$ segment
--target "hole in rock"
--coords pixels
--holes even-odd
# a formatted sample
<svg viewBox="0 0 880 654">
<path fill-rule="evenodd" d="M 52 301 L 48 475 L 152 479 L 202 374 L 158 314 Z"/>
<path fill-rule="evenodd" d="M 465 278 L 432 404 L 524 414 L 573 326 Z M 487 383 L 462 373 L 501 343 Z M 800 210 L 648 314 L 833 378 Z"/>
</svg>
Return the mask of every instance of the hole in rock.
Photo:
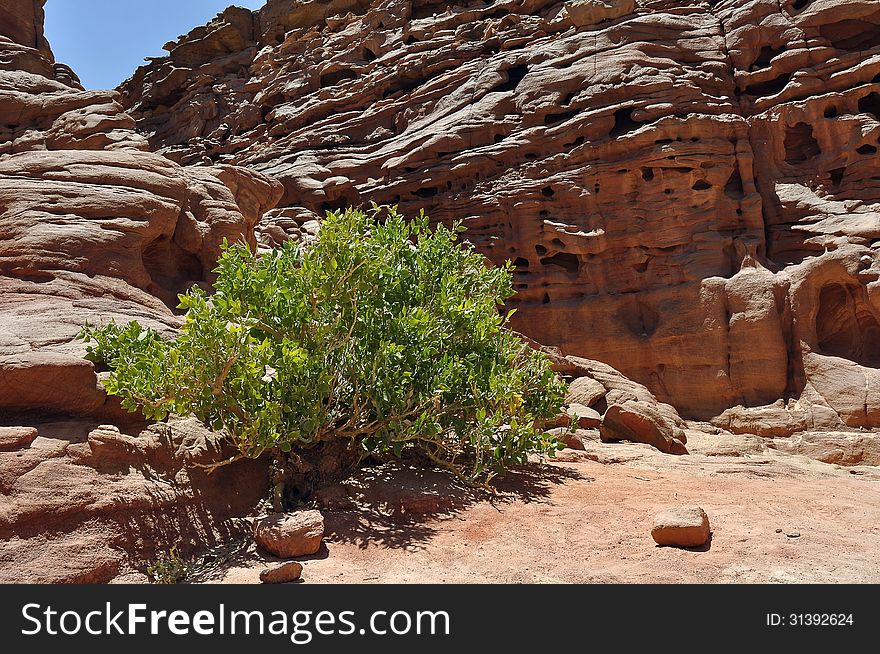
<svg viewBox="0 0 880 654">
<path fill-rule="evenodd" d="M 660 318 L 658 311 L 638 299 L 634 299 L 620 310 L 618 317 L 632 334 L 639 337 L 650 337 L 655 333 L 659 324 Z"/>
<path fill-rule="evenodd" d="M 345 197 L 336 199 L 335 201 L 329 201 L 322 203 L 321 208 L 320 207 L 321 213 L 344 211 L 348 206 L 353 205 Z"/>
<path fill-rule="evenodd" d="M 25 269 L 16 269 L 11 272 L 11 276 L 23 281 L 40 284 L 48 283 L 55 280 L 55 276 L 49 272 L 37 270 Z"/>
<path fill-rule="evenodd" d="M 564 252 L 560 252 L 550 257 L 541 259 L 541 263 L 546 266 L 555 266 L 563 268 L 568 272 L 574 274 L 578 273 L 580 269 L 580 263 L 579 258 L 575 254 Z"/>
<path fill-rule="evenodd" d="M 585 136 L 579 136 L 573 142 L 564 144 L 564 148 L 569 148 L 578 147 L 584 144 L 585 140 Z"/>
<path fill-rule="evenodd" d="M 514 92 L 528 72 L 528 66 L 524 64 L 510 68 L 506 72 L 507 80 L 492 90 L 496 91 L 505 92 L 510 91 Z"/>
<path fill-rule="evenodd" d="M 863 155 L 872 155 L 877 153 L 877 149 L 874 145 L 866 144 L 858 148 L 857 148 L 856 152 Z"/>
<path fill-rule="evenodd" d="M 652 181 L 655 176 L 653 169 L 645 167 L 641 169 L 642 178 L 646 181 Z"/>
<path fill-rule="evenodd" d="M 549 304 L 551 300 L 549 293 L 545 293 L 542 302 L 542 304 Z"/>
<path fill-rule="evenodd" d="M 876 92 L 872 92 L 858 101 L 858 107 L 860 112 L 865 113 L 872 114 L 876 120 L 880 120 L 880 93 Z"/>
<path fill-rule="evenodd" d="M 724 190 L 726 195 L 732 199 L 738 200 L 743 198 L 745 194 L 743 183 L 740 174 L 738 166 L 735 166 L 731 175 L 726 184 Z"/>
<path fill-rule="evenodd" d="M 825 354 L 845 358 L 869 367 L 880 367 L 880 325 L 865 300 L 863 291 L 859 286 L 834 283 L 822 288 L 819 299 L 819 308 L 816 321 L 816 330 L 820 351 Z"/>
<path fill-rule="evenodd" d="M 810 4 L 812 0 L 795 0 L 792 4 L 793 9 L 799 11 L 805 8 Z"/>
<path fill-rule="evenodd" d="M 788 164 L 793 165 L 799 164 L 809 160 L 821 153 L 818 142 L 814 139 L 812 127 L 808 124 L 801 122 L 787 129 L 785 139 L 784 145 L 786 152 L 785 160 Z"/>
<path fill-rule="evenodd" d="M 699 180 L 692 186 L 692 190 L 700 191 L 707 190 L 713 187 L 705 180 Z"/>
<path fill-rule="evenodd" d="M 838 116 L 838 109 L 833 104 L 825 109 L 824 113 L 824 117 L 829 118 L 833 118 Z"/>
<path fill-rule="evenodd" d="M 506 137 L 502 134 L 496 134 L 493 138 L 494 143 L 497 144 L 502 142 L 505 138 Z"/>
<path fill-rule="evenodd" d="M 547 252 L 548 251 L 546 247 L 542 245 L 539 244 L 535 246 L 535 248 L 536 252 L 539 257 L 543 257 Z"/>
<path fill-rule="evenodd" d="M 830 170 L 829 173 L 832 183 L 835 187 L 839 187 L 844 177 L 846 169 L 844 168 L 835 168 L 837 169 Z"/>
<path fill-rule="evenodd" d="M 528 268 L 530 264 L 528 260 L 522 257 L 519 257 L 514 260 L 514 266 L 521 268 Z"/>
<path fill-rule="evenodd" d="M 405 77 L 400 79 L 383 91 L 382 98 L 385 99 L 399 92 L 410 93 L 428 81 L 431 77 L 425 77 L 407 78 Z"/>
<path fill-rule="evenodd" d="M 633 109 L 623 108 L 614 112 L 614 125 L 610 133 L 611 138 L 616 138 L 639 128 L 643 124 L 632 119 Z"/>
<path fill-rule="evenodd" d="M 574 118 L 580 111 L 576 109 L 571 111 L 552 114 L 547 114 L 544 118 L 544 125 L 556 125 Z"/>
<path fill-rule="evenodd" d="M 556 194 L 552 187 L 548 186 L 547 186 L 542 189 L 542 195 L 546 197 L 552 197 Z"/>
<path fill-rule="evenodd" d="M 421 198 L 431 198 L 437 196 L 439 192 L 438 188 L 434 187 L 422 187 L 412 193 Z"/>
<path fill-rule="evenodd" d="M 404 42 L 407 46 L 415 44 L 419 42 L 419 41 L 414 35 L 410 34 L 405 40 Z"/>
<path fill-rule="evenodd" d="M 744 89 L 744 93 L 755 96 L 770 96 L 775 95 L 782 91 L 788 84 L 792 75 L 789 73 L 778 76 L 774 79 L 749 85 Z"/>
<path fill-rule="evenodd" d="M 776 56 L 782 52 L 782 48 L 774 48 L 770 46 L 764 46 L 751 66 L 752 69 L 759 68 L 764 68 L 768 67 Z"/>
<path fill-rule="evenodd" d="M 349 69 L 342 69 L 340 70 L 325 74 L 320 76 L 320 86 L 323 88 L 334 86 L 345 80 L 355 79 L 357 75 L 355 72 Z"/>
<path fill-rule="evenodd" d="M 176 307 L 176 295 L 185 291 L 188 283 L 205 280 L 204 269 L 196 255 L 186 251 L 170 238 L 163 236 L 157 239 L 147 246 L 142 255 L 144 267 L 155 285 L 164 292 L 159 294 L 163 301 L 170 302 Z"/>
<path fill-rule="evenodd" d="M 377 55 L 374 51 L 367 47 L 363 48 L 363 57 L 367 62 L 371 62 L 377 59 Z"/>
</svg>

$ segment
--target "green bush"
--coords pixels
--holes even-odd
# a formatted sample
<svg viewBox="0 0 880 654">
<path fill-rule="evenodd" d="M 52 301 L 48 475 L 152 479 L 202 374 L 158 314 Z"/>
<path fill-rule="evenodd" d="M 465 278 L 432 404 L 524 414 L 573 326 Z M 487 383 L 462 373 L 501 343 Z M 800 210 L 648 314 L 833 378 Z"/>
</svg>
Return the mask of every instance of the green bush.
<svg viewBox="0 0 880 654">
<path fill-rule="evenodd" d="M 410 223 L 393 208 L 374 208 L 370 213 L 353 210 L 328 214 L 317 241 L 307 247 L 289 242 L 281 249 L 257 258 L 245 245 L 226 246 L 217 266 L 216 293 L 210 296 L 197 287 L 180 297 L 180 307 L 187 311 L 183 327 L 173 341 L 135 323 L 83 329 L 80 337 L 90 342 L 88 357 L 111 368 L 106 391 L 122 398 L 123 407 L 161 421 L 169 414 L 194 415 L 215 430 L 225 430 L 245 457 L 301 452 L 325 442 L 345 439 L 365 453 L 399 456 L 412 449 L 470 479 L 484 481 L 510 465 L 524 463 L 529 452 L 550 454 L 560 445 L 538 426 L 559 412 L 565 389 L 543 354 L 533 351 L 505 327 L 508 320 L 498 309 L 513 294 L 511 266 L 487 268 L 481 255 L 457 239 L 463 227 L 431 229 L 424 213 Z"/>
<path fill-rule="evenodd" d="M 161 553 L 153 564 L 148 566 L 146 570 L 151 583 L 162 585 L 171 585 L 180 583 L 186 580 L 189 575 L 186 564 L 176 553 L 176 547 L 172 547 L 167 554 Z"/>
</svg>

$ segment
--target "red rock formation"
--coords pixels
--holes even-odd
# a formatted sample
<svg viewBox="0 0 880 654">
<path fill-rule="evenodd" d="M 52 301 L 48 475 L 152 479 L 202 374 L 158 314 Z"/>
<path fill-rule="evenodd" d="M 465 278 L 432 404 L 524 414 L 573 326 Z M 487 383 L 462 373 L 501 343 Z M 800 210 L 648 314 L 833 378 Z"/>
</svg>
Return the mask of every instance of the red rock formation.
<svg viewBox="0 0 880 654">
<path fill-rule="evenodd" d="M 222 239 L 254 241 L 253 226 L 281 195 L 281 186 L 257 172 L 227 165 L 188 169 L 148 150 L 147 140 L 133 131 L 134 119 L 125 114 L 115 91 L 84 92 L 70 69 L 55 62 L 42 34 L 42 2 L 0 1 L 0 424 L 6 429 L 0 441 L 0 581 L 105 581 L 142 566 L 161 549 L 178 543 L 181 554 L 239 534 L 242 529 L 226 521 L 249 511 L 267 493 L 267 461 L 243 463 L 210 477 L 192 466 L 228 455 L 215 436 L 196 426 L 145 428 L 103 393 L 93 364 L 83 359 L 84 345 L 73 339 L 83 324 L 138 320 L 168 332 L 179 323 L 172 309 L 177 293 L 194 283 L 209 283 Z M 99 426 L 108 420 L 124 426 L 125 436 L 117 428 Z"/>
<path fill-rule="evenodd" d="M 228 11 L 168 48 L 171 54 L 142 68 L 122 87 L 124 101 L 154 149 L 181 162 L 245 164 L 284 183 L 283 207 L 266 218 L 262 237 L 269 246 L 328 209 L 371 201 L 398 203 L 408 213 L 424 207 L 437 221 L 465 220 L 471 240 L 495 263 L 511 258 L 517 266 L 516 328 L 543 342 L 613 365 L 692 417 L 708 418 L 734 406 L 760 407 L 781 399 L 796 401 L 811 426 L 880 425 L 875 381 L 880 331 L 879 265 L 875 243 L 880 236 L 880 6 L 869 0 L 722 0 L 714 2 L 554 0 L 315 2 L 272 0 L 259 12 Z"/>
<path fill-rule="evenodd" d="M 324 210 L 370 201 L 397 203 L 410 214 L 424 207 L 437 221 L 464 220 L 470 240 L 493 262 L 515 261 L 517 329 L 557 348 L 557 370 L 580 380 L 569 399 L 602 412 L 602 438 L 646 438 L 670 452 L 684 452 L 686 417 L 711 418 L 718 428 L 766 436 L 773 447 L 847 465 L 877 460 L 877 438 L 853 430 L 880 425 L 880 7 L 874 0 L 726 0 L 692 3 L 669 0 L 512 0 L 445 2 L 437 0 L 271 0 L 257 13 L 234 7 L 175 42 L 116 91 L 84 91 L 72 70 L 55 61 L 42 30 L 42 0 L 0 0 L 0 496 L 0 581 L 105 581 L 135 569 L 177 540 L 183 553 L 241 533 L 227 518 L 245 513 L 266 491 L 265 462 L 244 464 L 209 478 L 192 465 L 226 455 L 216 438 L 189 422 L 160 426 L 133 423 L 103 391 L 75 336 L 82 323 L 137 320 L 170 333 L 179 322 L 172 309 L 177 293 L 194 283 L 208 284 L 222 238 L 243 239 L 268 246 L 314 235 Z"/>
</svg>

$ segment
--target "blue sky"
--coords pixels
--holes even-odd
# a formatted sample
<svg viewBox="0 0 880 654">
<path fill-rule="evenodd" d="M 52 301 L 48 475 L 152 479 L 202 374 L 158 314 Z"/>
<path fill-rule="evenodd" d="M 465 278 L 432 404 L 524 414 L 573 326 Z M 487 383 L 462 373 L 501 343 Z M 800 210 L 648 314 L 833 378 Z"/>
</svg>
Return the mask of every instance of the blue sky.
<svg viewBox="0 0 880 654">
<path fill-rule="evenodd" d="M 77 72 L 87 90 L 113 88 L 133 74 L 146 56 L 164 56 L 161 46 L 196 27 L 206 23 L 222 10 L 233 4 L 254 9 L 262 6 L 266 0 L 48 0 L 46 4 L 46 33 L 58 61 L 69 65 Z"/>
</svg>

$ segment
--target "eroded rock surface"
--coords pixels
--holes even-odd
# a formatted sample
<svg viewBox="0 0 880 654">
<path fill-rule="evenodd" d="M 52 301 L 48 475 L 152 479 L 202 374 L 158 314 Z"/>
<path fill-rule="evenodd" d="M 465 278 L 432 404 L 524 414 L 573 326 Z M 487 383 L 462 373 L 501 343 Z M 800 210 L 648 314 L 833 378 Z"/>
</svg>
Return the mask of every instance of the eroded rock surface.
<svg viewBox="0 0 880 654">
<path fill-rule="evenodd" d="M 169 56 L 151 60 L 117 91 L 84 91 L 74 71 L 55 59 L 43 33 L 43 0 L 0 1 L 0 581 L 105 581 L 132 573 L 174 541 L 183 553 L 242 535 L 236 522 L 266 493 L 266 463 L 252 461 L 207 477 L 196 465 L 227 456 L 217 439 L 195 426 L 147 426 L 107 398 L 76 334 L 82 324 L 137 320 L 170 334 L 179 324 L 175 295 L 194 284 L 208 286 L 223 238 L 266 248 L 316 237 L 324 211 L 369 202 L 396 203 L 409 215 L 423 208 L 438 221 L 464 220 L 470 241 L 493 263 L 514 260 L 516 329 L 550 346 L 557 371 L 575 381 L 567 401 L 590 429 L 571 434 L 573 460 L 621 464 L 645 447 L 599 441 L 645 441 L 667 452 L 701 452 L 714 459 L 771 449 L 848 466 L 855 475 L 878 463 L 880 402 L 880 6 L 872 0 L 723 0 L 696 3 L 667 0 L 504 0 L 451 3 L 434 0 L 271 0 L 258 12 L 233 7 L 166 47 Z"/>
<path fill-rule="evenodd" d="M 49 420 L 27 422 L 30 431 L 39 433 L 33 440 L 23 439 L 14 447 L 0 446 L 0 583 L 104 583 L 124 574 L 144 571 L 146 564 L 166 555 L 172 546 L 181 559 L 228 541 L 248 538 L 251 530 L 246 522 L 234 519 L 247 514 L 268 492 L 268 466 L 266 461 L 243 461 L 210 474 L 199 466 L 231 456 L 229 446 L 194 420 L 176 420 L 168 424 L 128 426 L 124 430 L 83 419 Z"/>
<path fill-rule="evenodd" d="M 510 258 L 517 265 L 516 327 L 539 341 L 561 347 L 565 353 L 605 361 L 690 417 L 707 420 L 732 407 L 759 408 L 783 399 L 799 401 L 806 423 L 827 428 L 880 425 L 880 407 L 872 389 L 880 348 L 879 239 L 880 232 L 880 6 L 868 0 L 725 0 L 697 3 L 650 0 L 611 2 L 520 0 L 461 2 L 386 0 L 322 3 L 273 0 L 253 14 L 234 9 L 168 47 L 170 54 L 143 67 L 122 88 L 125 104 L 155 149 L 181 162 L 244 164 L 283 182 L 284 199 L 261 225 L 261 240 L 267 247 L 304 233 L 303 227 L 330 209 L 371 201 L 398 203 L 408 213 L 424 207 L 437 221 L 465 220 L 471 240 L 496 264 Z"/>
<path fill-rule="evenodd" d="M 267 492 L 267 461 L 242 463 L 210 476 L 196 466 L 229 456 L 215 436 L 192 424 L 181 431 L 169 425 L 147 426 L 125 412 L 101 390 L 95 366 L 84 359 L 84 344 L 74 340 L 82 325 L 137 320 L 168 333 L 179 324 L 175 296 L 193 284 L 209 285 L 222 240 L 245 240 L 255 246 L 254 225 L 281 195 L 281 185 L 257 172 L 228 165 L 187 168 L 149 150 L 148 140 L 134 131 L 135 121 L 124 111 L 116 91 L 84 91 L 70 68 L 55 62 L 42 30 L 43 1 L 0 0 L 0 458 L 0 581 L 101 582 L 138 570 L 164 550 L 176 545 L 179 556 L 242 535 L 229 519 L 247 514 Z"/>
</svg>

